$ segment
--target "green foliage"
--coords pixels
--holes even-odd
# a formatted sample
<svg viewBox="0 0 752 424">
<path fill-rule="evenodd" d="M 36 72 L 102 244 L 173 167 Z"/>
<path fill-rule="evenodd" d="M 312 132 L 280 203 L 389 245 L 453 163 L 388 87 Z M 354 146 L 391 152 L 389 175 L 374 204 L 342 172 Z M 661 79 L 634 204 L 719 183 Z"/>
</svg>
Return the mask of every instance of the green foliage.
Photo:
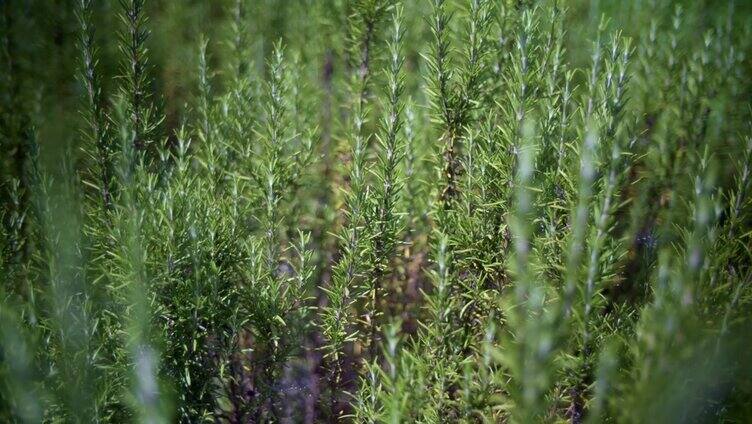
<svg viewBox="0 0 752 424">
<path fill-rule="evenodd" d="M 228 0 L 213 2 L 22 2 L 3 1 L 0 38 L 0 220 L 0 422 L 366 422 L 370 423 L 509 422 L 749 422 L 752 370 L 745 358 L 752 321 L 752 107 L 751 103 L 752 8 L 747 4 L 658 0 L 628 2 L 444 0 Z"/>
</svg>

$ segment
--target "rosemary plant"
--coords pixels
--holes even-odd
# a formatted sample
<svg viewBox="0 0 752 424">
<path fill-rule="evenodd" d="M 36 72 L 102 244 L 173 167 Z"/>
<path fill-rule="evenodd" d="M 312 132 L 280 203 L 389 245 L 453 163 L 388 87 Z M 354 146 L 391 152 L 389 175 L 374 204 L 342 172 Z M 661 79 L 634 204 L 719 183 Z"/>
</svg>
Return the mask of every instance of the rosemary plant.
<svg viewBox="0 0 752 424">
<path fill-rule="evenodd" d="M 431 423 L 626 422 L 749 422 L 752 370 L 746 359 L 752 322 L 752 112 L 752 6 L 748 2 L 529 0 L 230 0 L 223 2 L 74 1 L 71 9 L 61 2 L 0 1 L 0 190 L 0 421 L 13 423 L 72 422 L 222 423 L 303 422 Z"/>
</svg>

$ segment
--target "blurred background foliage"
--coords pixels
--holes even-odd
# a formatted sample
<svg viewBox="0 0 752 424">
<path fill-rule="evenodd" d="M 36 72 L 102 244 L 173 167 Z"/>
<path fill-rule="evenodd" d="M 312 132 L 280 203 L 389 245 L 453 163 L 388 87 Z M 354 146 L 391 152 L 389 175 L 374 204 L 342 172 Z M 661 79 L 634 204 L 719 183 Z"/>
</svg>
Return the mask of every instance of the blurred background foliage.
<svg viewBox="0 0 752 424">
<path fill-rule="evenodd" d="M 77 0 L 2 0 L 4 47 L 13 51 L 14 61 L 12 69 L 3 70 L 16 88 L 5 91 L 7 96 L 13 90 L 22 95 L 36 97 L 36 101 L 18 103 L 37 109 L 31 111 L 39 130 L 40 140 L 44 145 L 61 147 L 74 143 L 80 123 L 80 115 L 76 110 L 84 89 L 75 77 L 78 60 L 78 24 L 75 14 Z M 235 0 L 155 0 L 147 2 L 148 27 L 152 34 L 148 40 L 150 72 L 154 91 L 163 94 L 156 100 L 166 115 L 166 135 L 179 124 L 188 104 L 197 92 L 197 48 L 201 35 L 210 40 L 211 68 L 218 69 L 229 60 L 231 53 L 230 31 Z M 644 0 L 563 0 L 558 3 L 569 11 L 566 16 L 566 54 L 574 67 L 587 64 L 591 54 L 592 41 L 602 17 L 606 16 L 610 29 L 621 29 L 626 37 L 644 38 L 651 29 L 644 24 L 652 17 L 669 16 L 677 5 L 683 6 L 684 14 L 695 28 L 683 42 L 690 45 L 701 43 L 703 33 L 718 20 L 727 18 L 729 2 L 713 0 L 684 0 L 666 1 Z M 326 71 L 328 50 L 341 53 L 341 40 L 334 38 L 326 39 L 334 28 L 345 28 L 347 0 L 253 0 L 245 13 L 251 34 L 249 58 L 261 70 L 274 42 L 280 40 L 312 57 L 323 80 Z M 94 21 L 97 25 L 96 40 L 99 50 L 103 92 L 113 92 L 120 65 L 116 40 L 119 25 L 117 0 L 94 1 Z M 430 8 L 429 2 L 415 0 L 406 10 L 406 26 L 410 28 L 405 43 L 408 70 L 414 72 L 421 48 L 430 37 L 426 21 Z M 736 13 L 731 18 L 743 26 L 752 8 L 752 2 L 732 0 Z M 59 154 L 54 148 L 46 147 L 42 152 L 55 158 Z M 218 70 L 215 84 L 222 86 L 224 75 Z"/>
</svg>

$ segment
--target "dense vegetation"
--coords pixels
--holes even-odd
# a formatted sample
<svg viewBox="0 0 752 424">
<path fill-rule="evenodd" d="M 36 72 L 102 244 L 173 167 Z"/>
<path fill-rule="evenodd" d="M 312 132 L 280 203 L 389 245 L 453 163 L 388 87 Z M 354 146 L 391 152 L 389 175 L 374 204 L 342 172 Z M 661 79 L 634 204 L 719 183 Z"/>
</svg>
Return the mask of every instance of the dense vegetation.
<svg viewBox="0 0 752 424">
<path fill-rule="evenodd" d="M 749 2 L 694 1 L 416 0 L 33 1 L 3 0 L 0 27 L 0 221 L 0 422 L 58 422 L 418 422 L 749 422 L 752 418 L 752 249 L 752 61 L 752 9 Z"/>
</svg>

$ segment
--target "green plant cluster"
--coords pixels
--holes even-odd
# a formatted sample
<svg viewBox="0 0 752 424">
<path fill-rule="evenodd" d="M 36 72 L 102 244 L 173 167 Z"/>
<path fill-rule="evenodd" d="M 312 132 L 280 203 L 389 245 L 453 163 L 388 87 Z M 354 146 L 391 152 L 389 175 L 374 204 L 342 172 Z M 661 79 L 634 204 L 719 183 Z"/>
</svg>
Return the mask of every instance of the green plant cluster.
<svg viewBox="0 0 752 424">
<path fill-rule="evenodd" d="M 71 0 L 57 3 L 0 1 L 0 151 L 0 422 L 223 423 L 294 422 L 418 423 L 647 422 L 749 422 L 752 418 L 752 364 L 747 357 L 752 329 L 752 9 L 744 4 L 699 1 L 569 2 L 550 0 L 322 0 L 189 2 Z M 44 43 L 31 42 L 39 10 L 59 10 L 57 52 L 75 52 L 57 69 L 45 69 Z"/>
</svg>

